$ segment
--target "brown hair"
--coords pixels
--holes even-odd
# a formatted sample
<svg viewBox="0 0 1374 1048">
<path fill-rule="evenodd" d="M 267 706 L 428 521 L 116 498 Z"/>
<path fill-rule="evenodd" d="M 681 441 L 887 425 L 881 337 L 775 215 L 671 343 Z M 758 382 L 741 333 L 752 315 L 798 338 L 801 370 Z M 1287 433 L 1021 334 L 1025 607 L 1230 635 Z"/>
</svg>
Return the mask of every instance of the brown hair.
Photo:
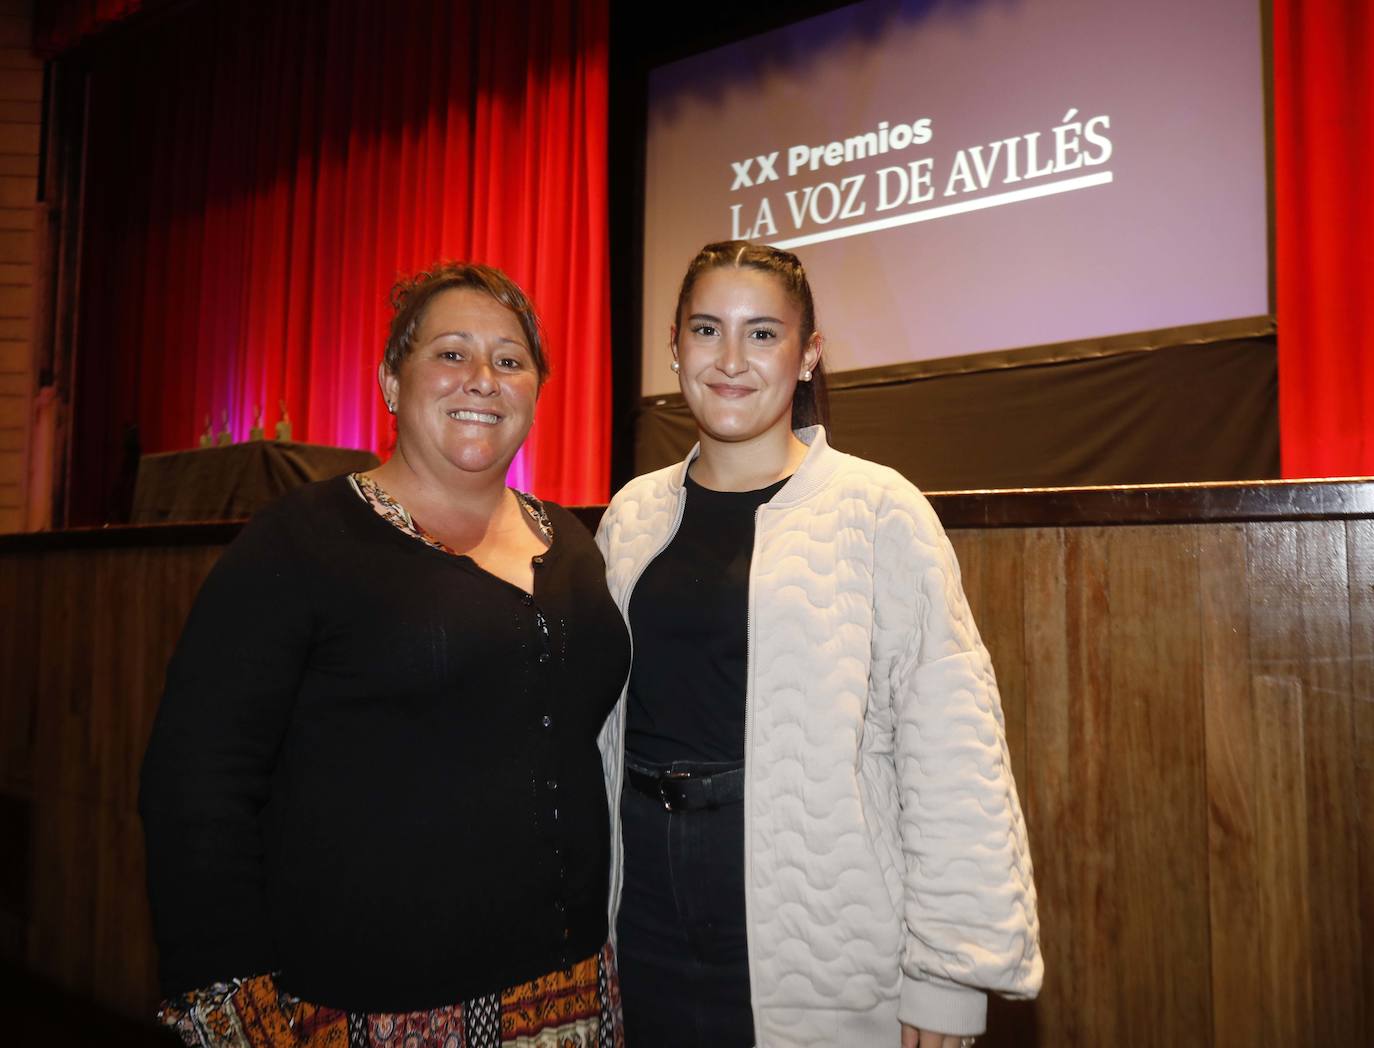
<svg viewBox="0 0 1374 1048">
<path fill-rule="evenodd" d="M 804 351 L 816 329 L 814 300 L 804 268 L 795 254 L 769 246 L 737 240 L 711 243 L 702 248 L 690 263 L 682 282 L 674 317 L 675 324 L 681 329 L 683 312 L 699 277 L 708 270 L 731 267 L 757 269 L 771 274 L 778 278 L 801 312 L 801 346 Z M 829 417 L 825 372 L 822 360 L 817 360 L 810 382 L 798 382 L 793 395 L 791 425 L 794 430 L 817 424 L 828 425 Z"/>
<path fill-rule="evenodd" d="M 439 293 L 456 288 L 471 288 L 484 293 L 514 313 L 527 339 L 541 384 L 548 378 L 549 368 L 543 345 L 541 324 L 532 304 L 521 288 L 500 269 L 478 263 L 458 262 L 439 262 L 428 269 L 398 281 L 391 290 L 391 304 L 394 312 L 384 350 L 383 363 L 389 372 L 396 374 L 410 351 L 429 304 Z"/>
</svg>

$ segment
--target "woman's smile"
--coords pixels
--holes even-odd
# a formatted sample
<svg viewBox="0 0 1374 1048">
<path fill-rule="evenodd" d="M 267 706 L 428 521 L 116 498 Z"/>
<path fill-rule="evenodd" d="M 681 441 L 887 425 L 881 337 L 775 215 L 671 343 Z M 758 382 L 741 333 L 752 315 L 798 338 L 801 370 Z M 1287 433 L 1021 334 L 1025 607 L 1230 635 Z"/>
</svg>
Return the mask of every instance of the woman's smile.
<svg viewBox="0 0 1374 1048">
<path fill-rule="evenodd" d="M 758 391 L 753 387 L 721 383 L 706 383 L 707 387 L 718 396 L 729 398 L 742 398 Z"/>
<path fill-rule="evenodd" d="M 465 409 L 455 409 L 447 412 L 448 416 L 458 422 L 473 423 L 487 425 L 495 425 L 502 421 L 502 416 L 496 413 Z"/>
</svg>

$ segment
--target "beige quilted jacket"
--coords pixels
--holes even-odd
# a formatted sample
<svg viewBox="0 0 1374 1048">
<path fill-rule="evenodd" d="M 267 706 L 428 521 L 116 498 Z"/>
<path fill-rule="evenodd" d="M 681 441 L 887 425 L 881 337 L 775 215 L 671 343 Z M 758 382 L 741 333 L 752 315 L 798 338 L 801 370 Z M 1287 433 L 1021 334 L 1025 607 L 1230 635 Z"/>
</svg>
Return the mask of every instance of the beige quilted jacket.
<svg viewBox="0 0 1374 1048">
<path fill-rule="evenodd" d="M 957 1035 L 983 1032 L 988 990 L 1012 997 L 1034 997 L 1042 978 L 1035 891 L 1026 831 L 1009 763 L 1001 707 L 990 660 L 967 607 L 953 550 L 926 499 L 896 471 L 832 450 L 819 426 L 797 434 L 810 446 L 802 466 L 758 515 L 750 581 L 746 734 L 745 859 L 749 958 L 758 1048 L 893 1046 L 899 1043 L 898 1021 Z M 696 450 L 682 463 L 635 479 L 613 498 L 598 532 L 612 595 L 625 614 L 635 581 L 676 532 L 684 501 L 683 478 Z M 612 806 L 611 927 L 615 926 L 622 870 L 618 809 L 623 782 L 624 694 L 600 737 Z"/>
</svg>

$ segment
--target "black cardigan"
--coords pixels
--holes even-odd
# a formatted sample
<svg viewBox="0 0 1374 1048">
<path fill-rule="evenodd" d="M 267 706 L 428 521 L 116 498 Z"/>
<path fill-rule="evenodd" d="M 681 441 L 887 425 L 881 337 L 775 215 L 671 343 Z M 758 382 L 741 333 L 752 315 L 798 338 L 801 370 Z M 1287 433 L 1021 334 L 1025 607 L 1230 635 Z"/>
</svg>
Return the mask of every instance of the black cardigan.
<svg viewBox="0 0 1374 1048">
<path fill-rule="evenodd" d="M 591 955 L 607 938 L 608 812 L 595 736 L 618 696 L 629 664 L 628 635 L 605 586 L 603 561 L 583 526 L 562 508 L 546 503 L 556 533 L 552 548 L 536 562 L 534 597 L 459 557 L 431 548 L 389 524 L 339 478 L 301 488 L 257 514 L 212 570 L 197 599 L 173 659 L 143 769 L 140 803 L 147 839 L 149 886 L 165 991 L 169 995 L 233 978 L 278 970 L 281 987 L 313 1003 L 359 1012 L 423 1010 L 501 989 Z"/>
</svg>

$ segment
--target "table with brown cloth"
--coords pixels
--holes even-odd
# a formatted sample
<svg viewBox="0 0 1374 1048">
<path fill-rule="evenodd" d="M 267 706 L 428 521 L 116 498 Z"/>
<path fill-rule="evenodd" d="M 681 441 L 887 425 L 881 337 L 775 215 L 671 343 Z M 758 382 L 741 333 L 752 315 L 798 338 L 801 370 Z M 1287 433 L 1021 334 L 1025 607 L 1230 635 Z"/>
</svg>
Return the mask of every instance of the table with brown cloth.
<svg viewBox="0 0 1374 1048">
<path fill-rule="evenodd" d="M 235 444 L 145 455 L 140 458 L 130 522 L 135 524 L 240 519 L 298 486 L 349 472 L 369 470 L 379 465 L 379 460 L 371 451 L 297 443 L 260 440 Z"/>
</svg>

